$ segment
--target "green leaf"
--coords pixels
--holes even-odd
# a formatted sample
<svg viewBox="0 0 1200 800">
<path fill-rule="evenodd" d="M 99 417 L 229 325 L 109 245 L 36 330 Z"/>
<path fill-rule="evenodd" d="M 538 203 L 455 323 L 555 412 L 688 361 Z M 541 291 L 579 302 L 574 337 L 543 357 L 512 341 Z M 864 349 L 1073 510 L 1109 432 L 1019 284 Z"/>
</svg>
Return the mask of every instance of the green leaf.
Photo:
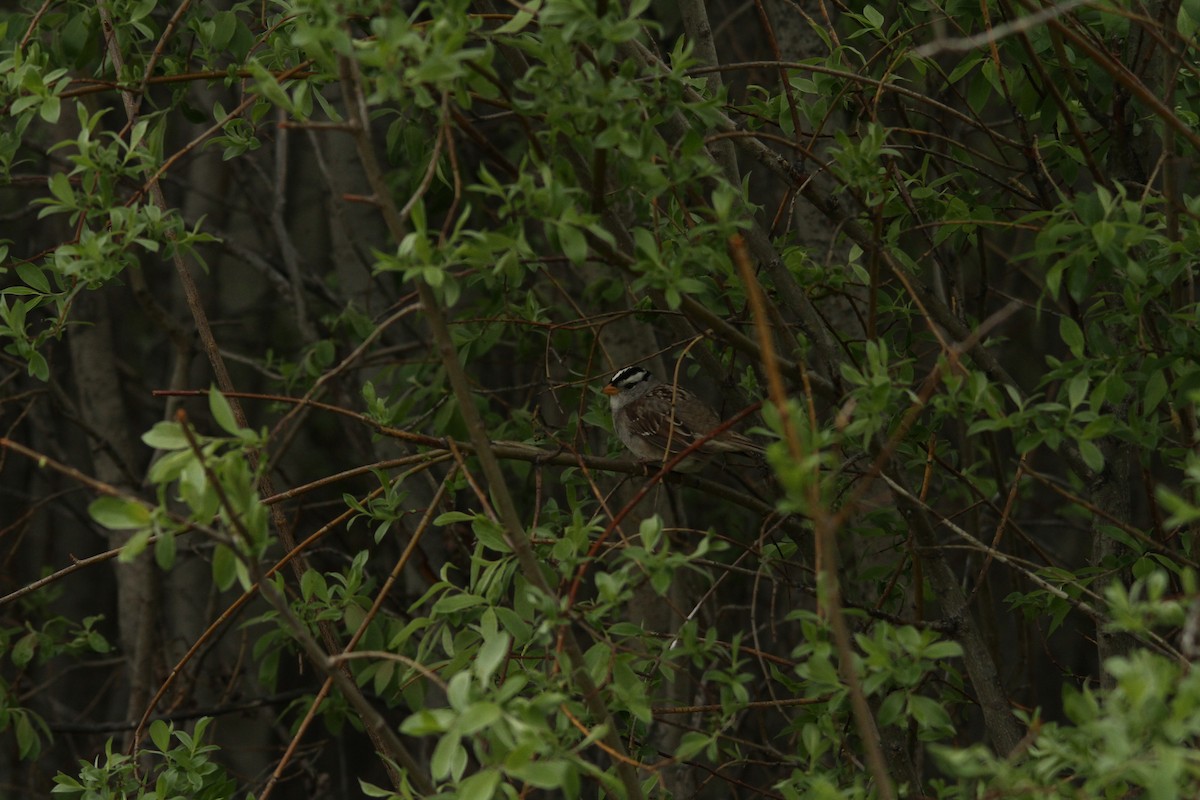
<svg viewBox="0 0 1200 800">
<path fill-rule="evenodd" d="M 68 208 L 74 208 L 76 205 L 76 198 L 68 176 L 64 173 L 60 172 L 55 172 L 48 181 L 48 187 L 55 199 Z"/>
<path fill-rule="evenodd" d="M 509 773 L 516 778 L 538 788 L 552 790 L 561 788 L 568 779 L 568 766 L 566 762 L 556 759 L 548 759 L 525 762 L 527 763 L 508 769 Z"/>
<path fill-rule="evenodd" d="M 149 727 L 149 737 L 159 751 L 164 753 L 170 750 L 171 740 L 171 729 L 167 722 L 160 720 L 154 720 Z"/>
<path fill-rule="evenodd" d="M 39 753 L 41 744 L 36 729 L 30 721 L 28 712 L 16 716 L 14 728 L 18 746 L 18 754 L 23 759 L 32 759 Z"/>
<path fill-rule="evenodd" d="M 156 0 L 140 0 L 128 6 L 128 20 L 132 22 L 140 20 L 148 16 L 155 8 L 157 4 Z"/>
<path fill-rule="evenodd" d="M 1116 228 L 1110 220 L 1101 220 L 1092 225 L 1092 235 L 1099 249 L 1103 250 L 1113 244 L 1116 237 Z"/>
<path fill-rule="evenodd" d="M 92 502 L 88 507 L 89 515 L 98 523 L 111 530 L 131 530 L 138 529 L 148 526 L 151 521 L 151 515 L 148 509 L 141 503 L 131 499 L 112 497 L 102 497 Z"/>
<path fill-rule="evenodd" d="M 90 631 L 87 637 L 88 645 L 94 652 L 103 654 L 111 651 L 111 646 L 102 634 L 97 631 Z"/>
<path fill-rule="evenodd" d="M 180 423 L 161 421 L 154 425 L 151 429 L 142 435 L 142 441 L 149 447 L 160 450 L 177 450 L 188 449 L 190 445 L 184 433 Z"/>
<path fill-rule="evenodd" d="M 122 547 L 118 559 L 121 563 L 127 563 L 131 562 L 141 554 L 148 546 L 151 535 L 151 529 L 147 527 L 136 531 L 125 543 Z"/>
<path fill-rule="evenodd" d="M 1068 384 L 1068 393 L 1069 407 L 1073 410 L 1077 408 L 1083 400 L 1086 395 L 1089 383 L 1089 376 L 1083 372 L 1077 372 L 1071 379 Z"/>
<path fill-rule="evenodd" d="M 48 379 L 49 375 L 48 364 L 44 356 L 40 352 L 34 351 L 27 354 L 28 362 L 28 373 L 33 377 L 44 382 Z"/>
<path fill-rule="evenodd" d="M 924 657 L 931 660 L 940 660 L 950 658 L 954 658 L 962 656 L 963 650 L 960 644 L 956 641 L 944 640 L 932 644 L 925 648 L 923 652 Z"/>
<path fill-rule="evenodd" d="M 1156 370 L 1150 376 L 1145 385 L 1143 396 L 1143 408 L 1146 413 L 1154 411 L 1167 393 L 1168 387 L 1164 371 Z"/>
<path fill-rule="evenodd" d="M 804 724 L 801 733 L 801 739 L 803 743 L 805 752 L 812 758 L 818 757 L 829 748 L 829 743 L 819 727 L 815 724 L 810 722 Z"/>
<path fill-rule="evenodd" d="M 732 212 L 734 202 L 738 197 L 737 191 L 731 186 L 722 182 L 712 191 L 712 204 L 715 215 L 718 220 L 724 220 L 729 218 Z"/>
<path fill-rule="evenodd" d="M 217 544 L 214 549 L 212 563 L 213 579 L 219 590 L 225 591 L 232 587 L 237 579 L 237 565 L 238 557 L 229 547 L 223 544 Z"/>
<path fill-rule="evenodd" d="M 457 733 L 449 733 L 442 736 L 435 747 L 430 763 L 430 774 L 436 780 L 443 780 L 447 778 L 457 779 L 462 773 L 466 766 L 467 754 L 460 742 L 460 738 Z"/>
<path fill-rule="evenodd" d="M 1059 331 L 1062 339 L 1076 358 L 1082 358 L 1084 347 L 1084 336 L 1081 328 L 1073 319 L 1067 316 L 1061 316 L 1059 324 Z"/>
<path fill-rule="evenodd" d="M 515 15 L 494 31 L 491 35 L 511 34 L 521 32 L 533 19 L 535 14 L 541 7 L 543 0 L 532 0 L 532 2 L 524 3 Z"/>
<path fill-rule="evenodd" d="M 512 551 L 505 538 L 503 528 L 496 522 L 483 515 L 476 515 L 472 520 L 472 530 L 483 545 L 497 552 L 508 553 Z"/>
<path fill-rule="evenodd" d="M 477 515 L 456 511 L 449 511 L 441 514 L 434 519 L 433 524 L 437 526 L 444 526 L 453 523 L 460 522 L 473 521 Z"/>
<path fill-rule="evenodd" d="M 468 735 L 489 727 L 496 723 L 502 717 L 502 710 L 497 704 L 489 701 L 481 701 L 470 704 L 459 718 L 456 728 L 461 735 Z"/>
<path fill-rule="evenodd" d="M 39 108 L 39 114 L 43 121 L 52 124 L 57 123 L 61 112 L 61 101 L 59 97 L 51 95 L 43 99 Z"/>
<path fill-rule="evenodd" d="M 61 773 L 55 776 L 54 781 L 56 785 L 51 790 L 51 794 L 78 793 L 82 793 L 87 789 L 79 781 Z"/>
<path fill-rule="evenodd" d="M 301 595 L 305 601 L 310 601 L 315 597 L 321 600 L 326 600 L 328 597 L 328 587 L 324 576 L 318 571 L 313 569 L 309 569 L 302 575 L 300 583 Z"/>
<path fill-rule="evenodd" d="M 30 631 L 23 636 L 12 646 L 11 657 L 13 664 L 19 668 L 23 668 L 31 662 L 36 651 L 39 637 L 37 633 Z"/>
<path fill-rule="evenodd" d="M 639 526 L 639 534 L 642 540 L 642 544 L 646 551 L 652 553 L 656 548 L 658 543 L 661 539 L 663 528 L 662 518 L 656 514 L 642 520 Z"/>
<path fill-rule="evenodd" d="M 696 755 L 708 747 L 712 740 L 709 735 L 695 731 L 689 731 L 683 735 L 673 757 L 678 761 L 684 761 Z"/>
<path fill-rule="evenodd" d="M 381 695 L 385 692 L 392 679 L 395 675 L 396 667 L 396 663 L 389 660 L 383 660 L 374 665 L 376 669 L 373 678 L 373 687 L 376 694 Z"/>
<path fill-rule="evenodd" d="M 400 725 L 400 732 L 410 736 L 425 736 L 445 732 L 450 726 L 455 715 L 448 709 L 423 709 L 406 718 Z"/>
<path fill-rule="evenodd" d="M 1085 440 L 1079 440 L 1077 443 L 1081 457 L 1087 466 L 1094 472 L 1098 473 L 1102 471 L 1104 466 L 1105 460 L 1103 455 L 1098 446 L 1091 441 Z"/>
<path fill-rule="evenodd" d="M 476 595 L 464 593 L 447 595 L 438 600 L 433 606 L 431 610 L 433 614 L 448 614 L 478 605 L 485 602 L 484 598 Z"/>
<path fill-rule="evenodd" d="M 169 570 L 173 567 L 176 555 L 176 539 L 174 533 L 167 531 L 160 531 L 156 539 L 154 552 L 156 564 L 164 571 Z"/>
<path fill-rule="evenodd" d="M 942 704 L 932 699 L 919 695 L 910 695 L 908 705 L 909 711 L 916 722 L 923 728 L 934 731 L 949 731 L 953 729 L 950 717 Z"/>
<path fill-rule="evenodd" d="M 495 769 L 486 769 L 463 780 L 456 789 L 455 796 L 461 800 L 489 800 L 494 797 L 496 788 L 501 780 L 501 773 Z"/>
<path fill-rule="evenodd" d="M 588 256 L 588 245 L 585 237 L 579 229 L 569 224 L 559 224 L 558 229 L 559 241 L 565 255 L 575 265 L 582 265 Z"/>
<path fill-rule="evenodd" d="M 892 691 L 884 700 L 880 705 L 877 713 L 879 724 L 885 726 L 896 724 L 901 719 L 901 715 L 905 704 L 905 694 L 901 691 Z"/>
<path fill-rule="evenodd" d="M 210 45 L 215 50 L 223 50 L 228 46 L 238 28 L 239 21 L 236 14 L 231 11 L 221 11 L 213 15 L 213 31 Z M 257 65 L 257 60 L 250 63 Z"/>
<path fill-rule="evenodd" d="M 396 796 L 392 791 L 367 782 L 359 777 L 360 789 L 364 796 L 374 798 L 393 798 Z"/>
<path fill-rule="evenodd" d="M 34 265 L 29 263 L 21 263 L 14 268 L 22 281 L 29 286 L 42 293 L 47 294 L 51 291 L 50 285 L 45 273 L 41 269 Z"/>
<path fill-rule="evenodd" d="M 241 429 L 236 420 L 232 407 L 227 398 L 213 386 L 209 393 L 209 407 L 215 421 L 220 428 L 226 432 L 237 436 Z"/>
<path fill-rule="evenodd" d="M 189 450 L 175 450 L 154 461 L 148 474 L 149 480 L 156 484 L 164 484 L 176 480 L 189 465 L 196 462 L 196 456 Z"/>
<path fill-rule="evenodd" d="M 506 660 L 509 650 L 511 639 L 506 633 L 497 631 L 490 636 L 486 636 L 482 645 L 477 652 L 473 667 L 481 685 L 486 685 L 499 666 Z"/>
<path fill-rule="evenodd" d="M 1065 271 L 1068 263 L 1064 260 L 1059 260 L 1046 272 L 1045 281 L 1048 295 L 1052 298 L 1057 298 L 1061 287 L 1061 283 L 1064 271 Z"/>
</svg>

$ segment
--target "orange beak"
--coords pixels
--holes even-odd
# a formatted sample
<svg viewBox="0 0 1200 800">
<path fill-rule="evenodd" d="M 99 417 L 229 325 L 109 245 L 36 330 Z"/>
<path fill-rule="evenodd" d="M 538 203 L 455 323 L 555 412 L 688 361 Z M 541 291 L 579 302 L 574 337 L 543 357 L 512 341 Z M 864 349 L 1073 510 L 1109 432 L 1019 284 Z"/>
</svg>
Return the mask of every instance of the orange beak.
<svg viewBox="0 0 1200 800">
<path fill-rule="evenodd" d="M 609 384 L 602 389 L 602 393 L 612 396 L 617 394 L 621 391 L 615 386 Z"/>
</svg>

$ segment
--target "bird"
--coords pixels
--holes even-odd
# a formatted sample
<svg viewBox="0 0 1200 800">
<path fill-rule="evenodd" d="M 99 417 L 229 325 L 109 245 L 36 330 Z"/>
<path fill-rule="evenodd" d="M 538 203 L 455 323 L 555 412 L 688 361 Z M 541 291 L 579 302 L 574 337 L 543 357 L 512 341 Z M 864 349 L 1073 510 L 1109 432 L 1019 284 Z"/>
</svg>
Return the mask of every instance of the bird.
<svg viewBox="0 0 1200 800">
<path fill-rule="evenodd" d="M 644 367 L 634 365 L 621 368 L 601 391 L 609 397 L 615 433 L 620 440 L 639 460 L 665 462 L 698 440 L 705 440 L 674 469 L 684 472 L 697 471 L 714 456 L 721 454 L 742 454 L 760 457 L 765 453 L 762 447 L 742 434 L 728 429 L 708 439 L 708 434 L 720 426 L 721 418 L 704 401 L 685 389 L 658 380 Z"/>
</svg>

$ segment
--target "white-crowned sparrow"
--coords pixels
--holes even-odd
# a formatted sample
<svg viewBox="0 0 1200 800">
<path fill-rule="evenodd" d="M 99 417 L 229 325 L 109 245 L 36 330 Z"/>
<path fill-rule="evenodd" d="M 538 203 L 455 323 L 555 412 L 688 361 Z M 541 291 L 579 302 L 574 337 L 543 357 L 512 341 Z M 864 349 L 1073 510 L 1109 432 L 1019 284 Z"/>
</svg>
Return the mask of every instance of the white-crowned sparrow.
<svg viewBox="0 0 1200 800">
<path fill-rule="evenodd" d="M 722 423 L 719 416 L 704 402 L 683 388 L 659 381 L 642 366 L 627 366 L 617 372 L 602 392 L 609 396 L 615 432 L 620 440 L 639 460 L 663 462 L 703 438 L 704 442 L 675 469 L 682 471 L 692 471 L 700 468 L 708 457 L 721 453 L 763 454 L 763 448 L 739 433 L 728 430 L 710 438 L 705 438 Z"/>
</svg>

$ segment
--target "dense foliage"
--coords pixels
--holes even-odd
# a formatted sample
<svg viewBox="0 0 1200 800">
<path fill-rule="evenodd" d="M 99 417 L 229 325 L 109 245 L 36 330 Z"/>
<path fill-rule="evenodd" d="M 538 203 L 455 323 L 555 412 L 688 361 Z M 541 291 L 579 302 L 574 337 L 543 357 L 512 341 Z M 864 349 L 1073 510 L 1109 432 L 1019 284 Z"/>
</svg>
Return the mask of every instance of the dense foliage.
<svg viewBox="0 0 1200 800">
<path fill-rule="evenodd" d="M 1194 797 L 1200 793 L 1199 597 L 1195 579 L 1200 378 L 1197 5 L 896 2 L 890 5 L 575 2 L 191 2 L 26 0 L 0 13 L 2 270 L 0 289 L 0 797 L 246 797 Z M 631 461 L 614 437 L 603 386 L 616 368 L 635 362 L 696 391 L 769 446 L 763 469 L 731 462 L 688 476 Z"/>
</svg>

